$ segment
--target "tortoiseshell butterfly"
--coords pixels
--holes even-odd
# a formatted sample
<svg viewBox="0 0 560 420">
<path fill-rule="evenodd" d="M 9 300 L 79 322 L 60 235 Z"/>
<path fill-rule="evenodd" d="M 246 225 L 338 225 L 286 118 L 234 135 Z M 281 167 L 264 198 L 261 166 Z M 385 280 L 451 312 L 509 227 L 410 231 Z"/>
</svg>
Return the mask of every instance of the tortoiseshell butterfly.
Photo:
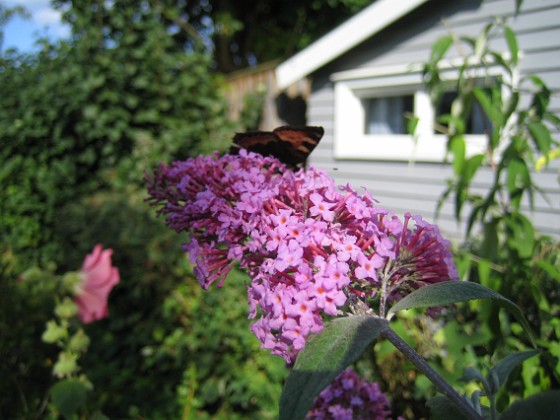
<svg viewBox="0 0 560 420">
<path fill-rule="evenodd" d="M 322 138 L 324 133 L 324 128 L 315 126 L 283 126 L 275 129 L 271 132 L 258 131 L 242 133 L 238 133 L 234 136 L 233 141 L 234 145 L 230 148 L 230 153 L 236 153 L 240 147 L 256 153 L 266 156 L 273 156 L 287 165 L 293 167 L 301 166 Z"/>
</svg>

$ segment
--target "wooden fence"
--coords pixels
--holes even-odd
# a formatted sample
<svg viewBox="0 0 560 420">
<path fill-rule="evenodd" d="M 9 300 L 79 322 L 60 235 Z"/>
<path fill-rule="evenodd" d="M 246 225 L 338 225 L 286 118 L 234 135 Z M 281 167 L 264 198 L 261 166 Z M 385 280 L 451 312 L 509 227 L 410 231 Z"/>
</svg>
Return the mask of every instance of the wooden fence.
<svg viewBox="0 0 560 420">
<path fill-rule="evenodd" d="M 240 70 L 227 75 L 227 89 L 226 93 L 230 106 L 230 116 L 235 120 L 239 119 L 244 106 L 246 96 L 252 94 L 263 93 L 265 97 L 259 125 L 259 130 L 270 130 L 283 124 L 300 125 L 305 125 L 305 105 L 310 89 L 310 80 L 304 79 L 295 83 L 284 91 L 279 90 L 276 83 L 275 72 L 278 61 L 271 61 L 252 68 Z"/>
</svg>

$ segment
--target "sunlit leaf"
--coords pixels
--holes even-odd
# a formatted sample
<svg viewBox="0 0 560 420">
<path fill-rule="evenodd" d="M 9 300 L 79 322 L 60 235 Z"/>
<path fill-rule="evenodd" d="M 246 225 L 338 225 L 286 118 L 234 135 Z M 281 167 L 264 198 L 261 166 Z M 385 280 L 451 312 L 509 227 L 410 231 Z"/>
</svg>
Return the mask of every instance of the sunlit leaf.
<svg viewBox="0 0 560 420">
<path fill-rule="evenodd" d="M 466 144 L 463 136 L 454 136 L 449 140 L 448 147 L 449 150 L 453 156 L 453 166 L 455 174 L 459 175 L 463 170 L 465 162 L 466 150 Z"/>
<path fill-rule="evenodd" d="M 504 35 L 506 39 L 511 57 L 511 61 L 513 65 L 517 65 L 519 53 L 517 40 L 514 31 L 508 26 L 504 26 Z"/>
<path fill-rule="evenodd" d="M 430 59 L 431 63 L 435 63 L 440 61 L 446 53 L 449 48 L 453 42 L 453 38 L 449 35 L 445 36 L 439 38 L 433 45 Z"/>
<path fill-rule="evenodd" d="M 486 25 L 481 33 L 477 37 L 475 43 L 474 50 L 474 54 L 476 58 L 480 60 L 484 54 L 487 49 L 488 34 L 493 25 L 492 23 Z"/>
<path fill-rule="evenodd" d="M 552 138 L 549 130 L 543 123 L 539 122 L 534 122 L 527 125 L 532 138 L 539 151 L 544 154 L 548 152 L 551 146 L 552 142 Z"/>
</svg>

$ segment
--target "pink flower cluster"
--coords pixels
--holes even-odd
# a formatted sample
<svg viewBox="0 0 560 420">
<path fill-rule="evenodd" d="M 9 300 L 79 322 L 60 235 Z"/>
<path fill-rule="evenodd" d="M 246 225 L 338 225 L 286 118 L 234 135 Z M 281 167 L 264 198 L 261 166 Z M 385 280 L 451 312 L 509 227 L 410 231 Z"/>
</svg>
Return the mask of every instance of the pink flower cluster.
<svg viewBox="0 0 560 420">
<path fill-rule="evenodd" d="M 328 387 L 323 390 L 315 400 L 313 406 L 306 416 L 307 420 L 341 419 L 340 420 L 364 419 L 379 420 L 392 419 L 391 415 L 390 404 L 385 394 L 381 392 L 377 383 L 365 381 L 352 369 L 348 368 L 339 375 Z"/>
<path fill-rule="evenodd" d="M 277 160 L 241 150 L 239 155 L 200 157 L 159 167 L 147 179 L 151 203 L 161 206 L 159 212 L 166 215 L 166 223 L 177 232 L 187 231 L 191 241 L 183 247 L 195 264 L 195 273 L 201 285 L 206 289 L 215 281 L 220 287 L 235 263 L 247 271 L 251 279 L 248 291 L 252 318 L 258 318 L 250 327 L 263 346 L 292 363 L 309 335 L 322 330 L 324 317 L 341 315 L 349 297 L 365 302 L 378 298 L 381 303 L 378 315 L 385 316 L 385 302 L 390 302 L 423 285 L 457 278 L 448 243 L 441 236 L 437 227 L 424 221 L 418 216 L 406 215 L 404 224 L 392 213 L 378 207 L 368 194 L 361 195 L 349 186 L 338 189 L 325 172 L 314 169 L 291 171 Z"/>
</svg>

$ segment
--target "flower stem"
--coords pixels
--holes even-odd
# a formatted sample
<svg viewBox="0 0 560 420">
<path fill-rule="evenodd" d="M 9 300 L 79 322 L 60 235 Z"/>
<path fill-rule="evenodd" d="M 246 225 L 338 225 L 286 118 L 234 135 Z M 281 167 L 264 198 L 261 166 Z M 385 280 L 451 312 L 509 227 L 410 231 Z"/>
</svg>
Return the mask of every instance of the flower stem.
<svg viewBox="0 0 560 420">
<path fill-rule="evenodd" d="M 466 418 L 480 420 L 484 418 L 470 405 L 468 401 L 456 392 L 430 365 L 413 349 L 389 327 L 381 331 L 380 335 L 386 338 L 414 364 L 444 395 L 450 399 Z"/>
</svg>

